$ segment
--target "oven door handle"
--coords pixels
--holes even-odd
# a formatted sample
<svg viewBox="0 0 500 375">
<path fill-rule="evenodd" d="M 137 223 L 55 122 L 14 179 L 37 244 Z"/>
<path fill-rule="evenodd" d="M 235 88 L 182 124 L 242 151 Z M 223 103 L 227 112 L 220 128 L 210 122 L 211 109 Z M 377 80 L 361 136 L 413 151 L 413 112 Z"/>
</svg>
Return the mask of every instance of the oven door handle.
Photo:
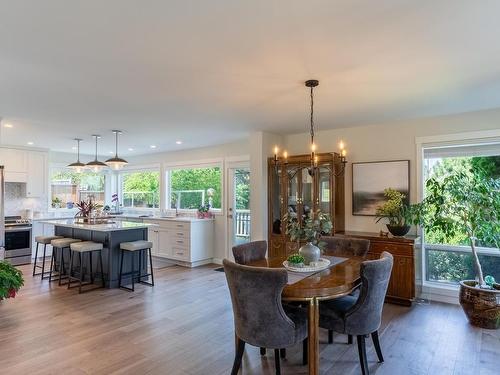
<svg viewBox="0 0 500 375">
<path fill-rule="evenodd" d="M 31 231 L 32 227 L 19 227 L 13 226 L 15 227 L 5 227 L 5 232 L 12 232 L 27 231 Z"/>
</svg>

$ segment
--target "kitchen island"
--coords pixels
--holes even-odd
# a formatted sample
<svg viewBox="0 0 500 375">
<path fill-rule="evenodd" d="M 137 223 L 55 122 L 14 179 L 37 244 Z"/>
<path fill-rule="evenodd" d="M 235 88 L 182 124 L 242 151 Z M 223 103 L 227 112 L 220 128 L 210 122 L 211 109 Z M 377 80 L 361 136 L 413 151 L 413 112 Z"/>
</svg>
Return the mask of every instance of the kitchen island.
<svg viewBox="0 0 500 375">
<path fill-rule="evenodd" d="M 85 241 L 92 241 L 102 243 L 104 248 L 102 252 L 103 260 L 103 269 L 105 282 L 105 286 L 109 288 L 114 288 L 118 287 L 119 272 L 120 264 L 120 243 L 148 239 L 148 228 L 156 226 L 156 224 L 124 221 L 113 221 L 112 219 L 105 223 L 94 224 L 77 222 L 73 219 L 65 219 L 61 220 L 51 220 L 43 221 L 43 223 L 54 225 L 54 231 L 55 235 L 78 239 Z M 130 271 L 132 264 L 132 257 L 125 256 L 123 266 L 124 273 Z M 144 271 L 147 261 L 145 253 L 141 263 Z M 139 265 L 139 253 L 135 253 L 135 258 L 134 265 Z M 127 284 L 130 280 L 124 277 L 123 280 Z M 97 267 L 97 262 L 94 262 L 94 267 Z"/>
</svg>

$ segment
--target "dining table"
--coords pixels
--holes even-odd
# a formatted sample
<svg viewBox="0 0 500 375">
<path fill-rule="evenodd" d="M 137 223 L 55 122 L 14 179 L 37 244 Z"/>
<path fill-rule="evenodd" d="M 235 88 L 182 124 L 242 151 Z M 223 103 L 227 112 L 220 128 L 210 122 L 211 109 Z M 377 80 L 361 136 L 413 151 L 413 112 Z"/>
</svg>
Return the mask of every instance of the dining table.
<svg viewBox="0 0 500 375">
<path fill-rule="evenodd" d="M 330 300 L 342 297 L 351 293 L 361 285 L 360 271 L 361 263 L 367 258 L 357 257 L 339 258 L 335 257 L 337 262 L 332 262 L 332 266 L 323 270 L 300 277 L 300 273 L 293 272 L 289 271 L 289 282 L 284 288 L 282 292 L 282 301 L 299 301 L 307 304 L 308 314 L 308 358 L 309 374 L 314 375 L 319 374 L 320 363 L 319 358 L 319 307 L 320 301 Z M 284 262 L 288 257 L 271 257 L 249 263 L 249 266 L 272 268 L 284 268 Z M 326 256 L 334 254 L 325 253 Z"/>
</svg>

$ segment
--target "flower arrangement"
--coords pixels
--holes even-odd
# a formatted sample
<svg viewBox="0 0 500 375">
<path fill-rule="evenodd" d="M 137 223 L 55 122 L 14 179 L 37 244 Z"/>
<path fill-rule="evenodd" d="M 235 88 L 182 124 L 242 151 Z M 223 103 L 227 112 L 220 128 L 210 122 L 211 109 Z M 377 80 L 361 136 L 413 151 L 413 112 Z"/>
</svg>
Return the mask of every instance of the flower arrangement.
<svg viewBox="0 0 500 375">
<path fill-rule="evenodd" d="M 80 203 L 76 203 L 76 207 L 78 208 L 78 211 L 74 218 L 82 218 L 87 219 L 91 216 L 91 212 L 96 209 L 99 208 L 99 205 L 95 203 L 90 199 L 87 201 L 81 201 Z"/>
<path fill-rule="evenodd" d="M 198 209 L 198 218 L 212 218 L 212 214 L 210 211 L 210 204 L 208 203 L 204 204 L 206 205 L 201 205 Z"/>
<path fill-rule="evenodd" d="M 315 214 L 304 217 L 304 218 L 300 224 L 296 217 L 289 214 L 285 214 L 283 219 L 286 224 L 286 234 L 290 236 L 291 241 L 302 241 L 309 242 L 323 250 L 326 244 L 326 243 L 320 240 L 322 235 L 329 234 L 333 227 L 333 225 L 329 215 L 318 210 Z"/>
<path fill-rule="evenodd" d="M 24 280 L 22 276 L 22 272 L 14 267 L 9 263 L 4 261 L 0 261 L 0 300 L 8 298 L 15 298 L 16 294 L 20 288 L 24 285 Z"/>
</svg>

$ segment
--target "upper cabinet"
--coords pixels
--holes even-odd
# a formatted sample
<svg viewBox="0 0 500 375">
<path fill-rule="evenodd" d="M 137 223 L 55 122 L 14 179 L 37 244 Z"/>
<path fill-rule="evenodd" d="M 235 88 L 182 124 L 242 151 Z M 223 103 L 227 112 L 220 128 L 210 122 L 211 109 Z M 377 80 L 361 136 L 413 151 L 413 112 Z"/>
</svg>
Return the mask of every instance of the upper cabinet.
<svg viewBox="0 0 500 375">
<path fill-rule="evenodd" d="M 314 212 L 319 210 L 330 215 L 333 221 L 333 229 L 331 234 L 344 230 L 344 176 L 340 172 L 343 168 L 340 160 L 340 156 L 336 153 L 323 153 L 318 155 L 318 163 L 316 171 L 312 176 L 309 172 L 310 162 L 310 155 L 302 155 L 290 156 L 285 160 L 281 159 L 275 162 L 273 157 L 268 159 L 268 190 L 269 256 L 283 256 L 298 250 L 299 244 L 291 241 L 285 233 L 285 224 L 282 217 L 287 213 L 301 222 Z"/>
<path fill-rule="evenodd" d="M 46 195 L 47 189 L 47 163 L 48 157 L 47 152 L 27 150 L 1 147 L 0 150 L 0 165 L 4 165 L 5 169 L 5 182 L 26 183 L 26 193 L 27 197 L 41 197 Z"/>
</svg>

